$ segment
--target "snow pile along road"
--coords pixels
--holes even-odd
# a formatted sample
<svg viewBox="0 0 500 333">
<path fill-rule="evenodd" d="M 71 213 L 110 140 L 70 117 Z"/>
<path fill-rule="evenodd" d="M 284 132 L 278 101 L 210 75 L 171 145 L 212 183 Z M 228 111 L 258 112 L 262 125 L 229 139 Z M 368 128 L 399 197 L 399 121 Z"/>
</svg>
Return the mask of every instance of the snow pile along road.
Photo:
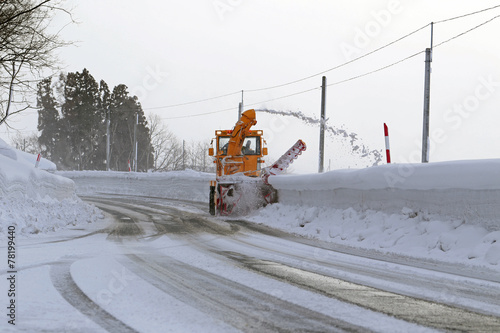
<svg viewBox="0 0 500 333">
<path fill-rule="evenodd" d="M 183 171 L 178 171 L 147 173 L 104 171 L 63 171 L 57 172 L 57 174 L 70 178 L 75 182 L 77 195 L 114 194 L 148 196 L 160 198 L 185 200 L 199 202 L 207 202 L 208 208 L 209 184 L 210 180 L 215 180 L 215 175 L 210 173 L 205 173 L 188 170 Z"/>
<path fill-rule="evenodd" d="M 410 165 L 406 164 L 381 166 L 358 170 L 339 170 L 320 174 L 270 177 L 269 181 L 279 192 L 279 204 L 270 205 L 255 214 L 251 219 L 280 229 L 314 238 L 349 246 L 424 258 L 433 258 L 447 261 L 500 267 L 500 160 L 483 160 Z"/>
<path fill-rule="evenodd" d="M 55 166 L 52 162 L 42 159 L 38 168 L 35 168 L 36 156 L 15 150 L 0 139 L 0 234 L 6 233 L 9 226 L 15 226 L 17 234 L 33 234 L 55 230 L 66 225 L 74 225 L 93 222 L 101 216 L 100 212 L 94 207 L 83 202 L 76 196 L 74 183 L 69 179 L 52 174 L 39 168 L 55 170 Z"/>
</svg>

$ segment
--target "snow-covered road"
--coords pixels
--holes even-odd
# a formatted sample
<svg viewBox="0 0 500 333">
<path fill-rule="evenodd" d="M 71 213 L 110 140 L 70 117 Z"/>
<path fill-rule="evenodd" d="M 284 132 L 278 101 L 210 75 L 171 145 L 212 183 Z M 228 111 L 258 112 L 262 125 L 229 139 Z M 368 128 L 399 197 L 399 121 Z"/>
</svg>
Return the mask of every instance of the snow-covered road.
<svg viewBox="0 0 500 333">
<path fill-rule="evenodd" d="M 205 204 L 180 200 L 100 194 L 83 198 L 106 212 L 106 218 L 97 223 L 66 230 L 59 233 L 24 239 L 17 249 L 21 255 L 19 268 L 18 326 L 0 326 L 1 332 L 100 332 L 227 332 L 240 331 L 255 332 L 298 331 L 318 332 L 343 331 L 413 332 L 444 330 L 496 332 L 500 330 L 500 279 L 496 271 L 485 268 L 480 271 L 456 264 L 445 264 L 430 260 L 418 260 L 403 256 L 378 253 L 295 236 L 261 225 L 240 220 L 222 220 L 208 215 Z M 1 278 L 5 279 L 6 271 L 1 271 Z"/>
</svg>

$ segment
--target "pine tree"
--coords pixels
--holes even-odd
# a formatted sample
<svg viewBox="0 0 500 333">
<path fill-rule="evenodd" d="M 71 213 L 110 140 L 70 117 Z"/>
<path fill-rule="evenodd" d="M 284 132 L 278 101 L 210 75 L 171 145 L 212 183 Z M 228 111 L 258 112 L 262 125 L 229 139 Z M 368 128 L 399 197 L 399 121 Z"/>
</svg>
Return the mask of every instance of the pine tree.
<svg viewBox="0 0 500 333">
<path fill-rule="evenodd" d="M 128 170 L 127 162 L 133 160 L 134 144 L 134 128 L 137 119 L 136 133 L 138 145 L 138 170 L 146 171 L 148 160 L 152 164 L 152 151 L 147 122 L 141 106 L 136 97 L 129 96 L 126 86 L 122 84 L 115 87 L 111 95 L 110 106 L 112 144 L 111 145 L 111 161 L 112 169 L 117 170 Z"/>
<path fill-rule="evenodd" d="M 38 141 L 43 147 L 45 155 L 57 164 L 59 169 L 100 170 L 106 170 L 106 121 L 109 116 L 111 137 L 110 166 L 112 170 L 128 170 L 127 160 L 133 160 L 134 142 L 134 126 L 136 130 L 138 146 L 138 170 L 145 171 L 153 165 L 153 158 L 150 135 L 146 120 L 141 106 L 136 97 L 130 96 L 125 85 L 116 85 L 111 94 L 107 84 L 102 79 L 99 84 L 85 68 L 81 73 L 78 72 L 60 76 L 58 81 L 54 82 L 49 78 L 42 81 L 38 86 L 37 100 L 39 109 L 39 123 L 38 128 L 41 133 Z M 137 115 L 139 121 L 135 126 Z"/>
<path fill-rule="evenodd" d="M 96 160 L 95 151 L 99 145 L 101 133 L 104 126 L 105 112 L 99 108 L 100 104 L 99 87 L 96 81 L 86 68 L 80 73 L 67 73 L 64 89 L 64 95 L 65 101 L 61 109 L 64 120 L 65 127 L 63 131 L 66 139 L 71 146 L 73 150 L 71 158 L 66 160 L 69 167 L 82 169 L 103 169 L 103 161 Z"/>
<path fill-rule="evenodd" d="M 56 157 L 55 154 L 56 147 L 59 140 L 59 132 L 58 128 L 59 122 L 59 114 L 57 110 L 57 104 L 52 92 L 52 78 L 47 78 L 38 83 L 37 99 L 38 115 L 38 124 L 37 128 L 40 132 L 38 141 L 42 148 L 42 152 L 45 157 L 52 160 Z"/>
</svg>

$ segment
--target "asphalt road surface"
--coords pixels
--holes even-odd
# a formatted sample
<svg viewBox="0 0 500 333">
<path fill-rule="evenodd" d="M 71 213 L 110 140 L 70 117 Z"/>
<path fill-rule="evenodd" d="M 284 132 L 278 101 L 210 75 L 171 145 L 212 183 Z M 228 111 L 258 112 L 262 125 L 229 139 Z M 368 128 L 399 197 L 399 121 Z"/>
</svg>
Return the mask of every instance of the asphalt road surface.
<svg viewBox="0 0 500 333">
<path fill-rule="evenodd" d="M 102 209 L 113 222 L 106 228 L 97 232 L 107 234 L 105 241 L 121 249 L 116 258 L 127 270 L 140 277 L 141 281 L 156 288 L 158 298 L 169 297 L 196 310 L 221 324 L 220 331 L 267 332 L 333 332 L 410 331 L 493 332 L 500 332 L 500 277 L 489 271 L 470 271 L 464 267 L 364 251 L 303 238 L 237 219 L 227 220 L 210 217 L 204 204 L 149 198 L 134 198 L 126 196 L 102 196 L 82 198 Z M 65 260 L 51 265 L 50 275 L 53 285 L 67 302 L 99 327 L 110 332 L 138 332 L 142 329 L 128 325 L 119 312 L 112 311 L 88 296 L 75 282 L 70 270 L 71 265 L 80 258 Z M 219 331 L 215 323 L 207 331 Z"/>
</svg>

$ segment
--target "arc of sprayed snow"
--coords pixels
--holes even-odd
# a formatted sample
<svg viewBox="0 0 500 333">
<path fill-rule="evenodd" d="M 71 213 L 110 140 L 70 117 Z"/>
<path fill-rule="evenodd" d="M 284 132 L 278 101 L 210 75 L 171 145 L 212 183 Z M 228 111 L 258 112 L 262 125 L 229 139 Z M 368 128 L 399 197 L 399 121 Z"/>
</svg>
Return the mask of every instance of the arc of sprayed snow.
<svg viewBox="0 0 500 333">
<path fill-rule="evenodd" d="M 255 109 L 256 112 L 264 112 L 272 114 L 280 115 L 285 116 L 292 116 L 301 120 L 308 124 L 318 125 L 322 123 L 320 119 L 310 117 L 305 115 L 300 111 L 281 111 L 266 109 Z M 345 130 L 341 129 L 336 129 L 330 126 L 326 125 L 328 118 L 324 120 L 325 125 L 325 129 L 330 132 L 334 135 L 342 135 L 345 137 L 351 137 L 351 143 L 357 140 L 356 135 L 358 135 L 353 133 L 349 134 Z"/>
<path fill-rule="evenodd" d="M 366 157 L 371 154 L 374 155 L 375 159 L 374 165 L 378 165 L 378 164 L 383 158 L 380 152 L 376 150 L 371 150 L 363 144 L 359 145 L 355 145 L 355 143 L 358 139 L 356 133 L 347 133 L 347 131 L 342 129 L 336 129 L 331 126 L 326 125 L 327 119 L 324 120 L 325 126 L 325 130 L 330 133 L 334 135 L 341 135 L 346 138 L 349 137 L 351 146 L 354 152 L 358 153 L 360 147 L 362 157 Z M 311 125 L 321 124 L 321 120 L 304 115 L 301 111 L 289 111 L 291 110 L 283 111 L 273 110 L 265 108 L 260 109 L 255 109 L 256 112 L 266 112 L 266 113 L 284 116 L 291 116 L 303 121 L 304 122 Z"/>
</svg>

